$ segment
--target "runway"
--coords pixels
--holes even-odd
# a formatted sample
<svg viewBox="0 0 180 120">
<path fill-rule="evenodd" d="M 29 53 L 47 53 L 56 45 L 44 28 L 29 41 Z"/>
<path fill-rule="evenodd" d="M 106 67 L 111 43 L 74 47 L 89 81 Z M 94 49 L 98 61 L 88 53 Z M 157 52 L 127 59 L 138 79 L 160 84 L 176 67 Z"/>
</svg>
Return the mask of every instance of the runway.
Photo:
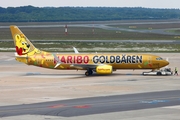
<svg viewBox="0 0 180 120">
<path fill-rule="evenodd" d="M 180 108 L 180 76 L 141 76 L 142 70 L 120 70 L 115 72 L 111 75 L 104 76 L 102 75 L 94 75 L 90 77 L 86 77 L 83 71 L 69 71 L 45 69 L 32 66 L 28 66 L 20 63 L 14 60 L 13 53 L 0 53 L 0 119 L 5 120 L 29 120 L 33 119 L 40 120 L 45 120 L 49 119 L 53 120 L 57 120 L 61 119 L 66 120 L 108 120 L 110 119 L 117 120 L 121 119 L 126 120 L 160 120 L 158 119 L 168 120 L 180 118 L 179 112 Z M 180 68 L 179 62 L 180 58 L 178 53 L 164 54 L 166 53 L 154 53 L 164 58 L 168 58 L 170 63 L 169 67 L 173 68 L 176 66 Z"/>
<path fill-rule="evenodd" d="M 41 115 L 58 116 L 69 117 L 86 115 L 115 112 L 126 111 L 143 109 L 152 108 L 180 105 L 180 89 L 175 91 L 154 92 L 148 93 L 134 94 L 126 95 L 106 96 L 102 97 L 98 97 L 88 98 L 78 99 L 59 101 L 48 102 L 33 104 L 22 105 L 10 106 L 0 107 L 0 117 L 4 117 L 20 115 Z"/>
</svg>

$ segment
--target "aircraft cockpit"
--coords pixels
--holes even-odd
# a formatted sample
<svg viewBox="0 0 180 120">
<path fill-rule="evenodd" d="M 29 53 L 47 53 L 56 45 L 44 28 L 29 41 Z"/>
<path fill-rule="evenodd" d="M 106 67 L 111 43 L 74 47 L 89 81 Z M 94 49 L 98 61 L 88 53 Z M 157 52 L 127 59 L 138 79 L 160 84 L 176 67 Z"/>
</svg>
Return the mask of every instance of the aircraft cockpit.
<svg viewBox="0 0 180 120">
<path fill-rule="evenodd" d="M 156 60 L 163 60 L 163 58 L 159 57 L 160 58 L 156 58 Z"/>
</svg>

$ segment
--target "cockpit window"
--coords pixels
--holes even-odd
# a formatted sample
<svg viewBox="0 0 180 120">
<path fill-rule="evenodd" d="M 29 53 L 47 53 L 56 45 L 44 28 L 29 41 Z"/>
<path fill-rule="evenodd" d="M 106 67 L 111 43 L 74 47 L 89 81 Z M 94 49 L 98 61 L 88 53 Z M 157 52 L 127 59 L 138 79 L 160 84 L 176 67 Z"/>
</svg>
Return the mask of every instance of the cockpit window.
<svg viewBox="0 0 180 120">
<path fill-rule="evenodd" d="M 159 57 L 160 58 L 156 58 L 156 60 L 163 60 L 163 58 Z"/>
</svg>

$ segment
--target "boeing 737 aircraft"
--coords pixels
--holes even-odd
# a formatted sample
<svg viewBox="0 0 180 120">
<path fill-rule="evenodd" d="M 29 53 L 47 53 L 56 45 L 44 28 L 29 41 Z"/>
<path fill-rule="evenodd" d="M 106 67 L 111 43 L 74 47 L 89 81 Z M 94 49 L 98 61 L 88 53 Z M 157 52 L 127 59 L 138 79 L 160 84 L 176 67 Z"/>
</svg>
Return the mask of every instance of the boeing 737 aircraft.
<svg viewBox="0 0 180 120">
<path fill-rule="evenodd" d="M 154 70 L 159 69 L 169 64 L 169 62 L 156 55 L 140 54 L 132 54 L 124 53 L 126 54 L 121 53 L 117 54 L 108 54 L 96 53 L 92 54 L 79 53 L 76 49 L 76 53 L 72 54 L 55 54 L 43 51 L 40 50 L 35 47 L 21 31 L 17 26 L 10 26 L 11 33 L 14 40 L 14 44 L 16 48 L 16 60 L 20 62 L 22 62 L 29 65 L 32 65 L 45 68 L 55 69 L 70 70 L 70 69 L 75 70 L 86 70 L 85 75 L 87 76 L 92 75 L 94 71 L 98 74 L 112 74 L 112 72 L 117 70 L 118 69 L 149 69 Z"/>
</svg>

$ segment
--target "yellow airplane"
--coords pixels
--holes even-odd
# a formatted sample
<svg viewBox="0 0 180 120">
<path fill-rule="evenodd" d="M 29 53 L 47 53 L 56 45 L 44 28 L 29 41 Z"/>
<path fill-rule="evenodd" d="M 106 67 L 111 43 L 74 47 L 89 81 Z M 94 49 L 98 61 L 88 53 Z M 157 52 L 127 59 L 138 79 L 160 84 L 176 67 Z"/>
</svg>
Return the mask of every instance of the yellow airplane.
<svg viewBox="0 0 180 120">
<path fill-rule="evenodd" d="M 86 70 L 85 75 L 87 76 L 92 75 L 94 71 L 98 74 L 112 74 L 112 72 L 117 70 L 118 69 L 147 69 L 156 70 L 161 68 L 169 64 L 169 62 L 156 55 L 142 54 L 127 54 L 129 53 L 123 54 L 122 53 L 116 54 L 111 54 L 93 53 L 95 54 L 79 53 L 75 48 L 75 53 L 73 54 L 56 54 L 43 51 L 40 50 L 35 47 L 21 31 L 17 26 L 10 26 L 11 33 L 14 40 L 14 44 L 16 48 L 16 60 L 20 62 L 22 62 L 28 65 L 34 65 L 40 67 L 54 69 L 71 70 L 69 69 L 78 70 Z"/>
</svg>

